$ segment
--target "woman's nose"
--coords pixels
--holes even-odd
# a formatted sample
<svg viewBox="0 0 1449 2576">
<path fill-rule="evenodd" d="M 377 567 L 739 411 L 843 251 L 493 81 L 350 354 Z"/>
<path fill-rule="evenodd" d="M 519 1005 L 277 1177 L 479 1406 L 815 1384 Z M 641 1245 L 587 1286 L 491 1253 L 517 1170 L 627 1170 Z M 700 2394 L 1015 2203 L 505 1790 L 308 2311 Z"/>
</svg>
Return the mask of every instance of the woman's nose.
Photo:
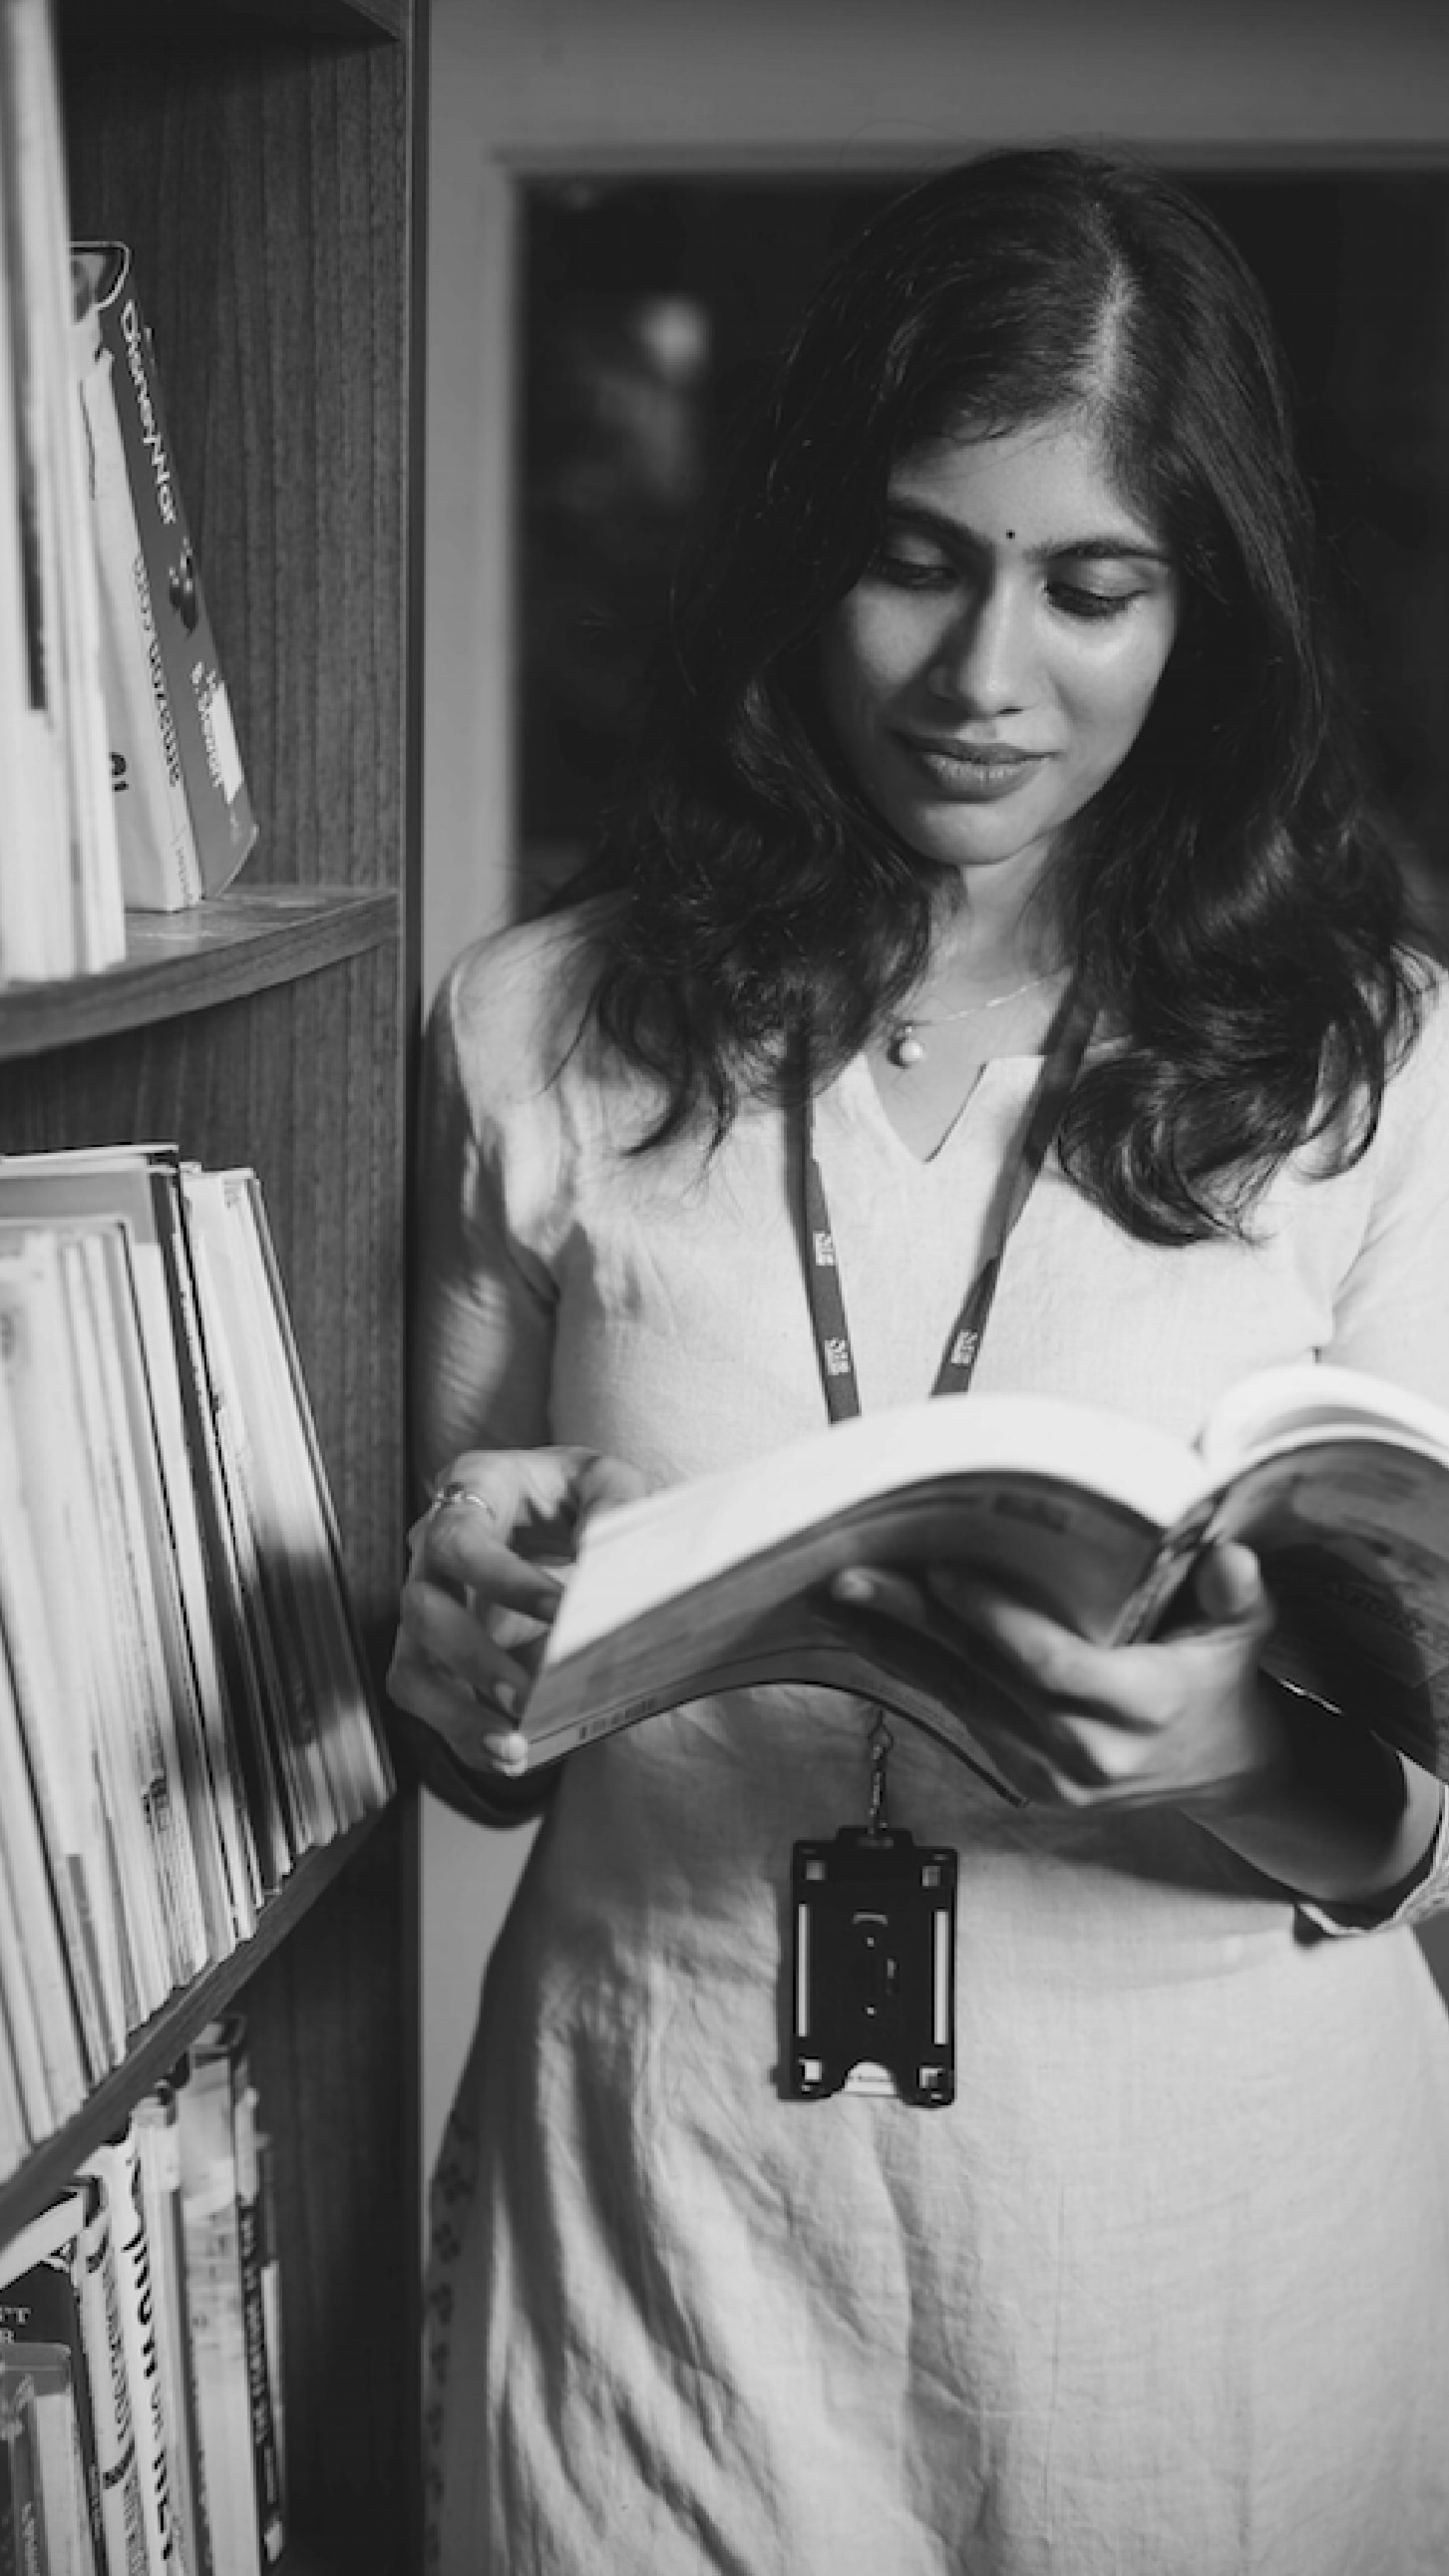
<svg viewBox="0 0 1449 2576">
<path fill-rule="evenodd" d="M 933 696 L 968 715 L 991 716 L 1014 711 L 1031 702 L 1034 649 L 1029 603 L 1002 583 L 993 583 L 967 602 L 937 645 L 927 675 Z"/>
</svg>

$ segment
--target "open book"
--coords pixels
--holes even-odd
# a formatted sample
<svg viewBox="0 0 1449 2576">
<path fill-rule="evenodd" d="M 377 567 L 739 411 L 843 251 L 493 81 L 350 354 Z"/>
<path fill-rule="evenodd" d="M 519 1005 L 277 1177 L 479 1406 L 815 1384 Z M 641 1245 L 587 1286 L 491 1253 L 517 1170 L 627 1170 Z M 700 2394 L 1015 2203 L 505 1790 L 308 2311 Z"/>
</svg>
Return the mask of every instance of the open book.
<svg viewBox="0 0 1449 2576">
<path fill-rule="evenodd" d="M 1239 1538 L 1257 1550 L 1279 1617 L 1261 1661 L 1279 1679 L 1362 1718 L 1423 1766 L 1449 1777 L 1449 1412 L 1362 1373 L 1306 1364 L 1256 1374 L 1216 1407 L 1195 1447 L 1107 1409 L 1030 1395 L 952 1395 L 850 1421 L 733 1469 L 596 1514 L 590 1521 L 519 1724 L 532 1765 L 705 1693 L 758 1682 L 814 1682 L 869 1696 L 922 1726 L 974 1768 L 996 1778 L 970 1734 L 971 1680 L 952 1645 L 949 1619 L 889 1634 L 888 1661 L 875 1661 L 860 1620 L 831 1603 L 829 1580 L 846 1565 L 957 1562 L 988 1570 L 1088 1639 L 1127 1643 L 1157 1630 L 1209 1538 Z"/>
</svg>

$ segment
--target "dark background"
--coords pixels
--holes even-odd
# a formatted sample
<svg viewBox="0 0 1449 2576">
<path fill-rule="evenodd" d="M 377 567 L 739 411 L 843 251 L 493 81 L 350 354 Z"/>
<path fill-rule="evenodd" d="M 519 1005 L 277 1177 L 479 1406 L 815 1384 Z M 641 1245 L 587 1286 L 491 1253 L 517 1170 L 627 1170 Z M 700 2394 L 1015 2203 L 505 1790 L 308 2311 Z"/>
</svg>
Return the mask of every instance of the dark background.
<svg viewBox="0 0 1449 2576">
<path fill-rule="evenodd" d="M 522 823 L 527 901 L 535 901 L 586 853 L 603 791 L 626 743 L 640 669 L 663 604 L 676 545 L 741 401 L 770 362 L 827 262 L 903 177 L 853 181 L 680 179 L 536 182 L 526 191 L 522 564 Z M 1307 458 L 1347 614 L 1354 686 L 1365 711 L 1381 803 L 1440 944 L 1449 951 L 1449 189 L 1449 173 L 1180 173 L 1211 205 L 1264 283 L 1290 356 Z"/>
</svg>

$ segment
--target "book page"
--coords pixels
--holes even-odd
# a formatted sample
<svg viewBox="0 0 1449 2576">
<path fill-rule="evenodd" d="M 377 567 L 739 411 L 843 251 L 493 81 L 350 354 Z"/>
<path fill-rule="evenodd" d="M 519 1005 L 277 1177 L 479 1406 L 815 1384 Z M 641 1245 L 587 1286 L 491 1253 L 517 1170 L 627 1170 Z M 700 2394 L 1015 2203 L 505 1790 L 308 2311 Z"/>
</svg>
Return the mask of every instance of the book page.
<svg viewBox="0 0 1449 2576">
<path fill-rule="evenodd" d="M 723 1522 L 705 1523 L 693 1565 L 718 1567 L 632 1617 L 624 1611 L 659 1581 L 654 1532 L 665 1520 L 678 1567 L 680 1532 L 693 1533 L 698 1487 L 628 1506 L 590 1524 L 536 1683 L 518 1723 L 531 1746 L 548 1756 L 704 1691 L 750 1680 L 820 1680 L 882 1698 L 972 1760 L 969 1731 L 959 1712 L 972 1694 L 948 1614 L 927 1618 L 919 1639 L 902 1630 L 889 1658 L 872 1659 L 858 1630 L 830 1617 L 827 1588 L 833 1575 L 850 1564 L 966 1563 L 999 1576 L 1025 1597 L 1092 1639 L 1109 1640 L 1156 1560 L 1162 1535 L 1159 1519 L 1112 1494 L 1071 1484 L 1059 1473 L 998 1462 L 841 1502 L 851 1478 L 832 1479 L 829 1510 L 744 1557 L 718 1561 L 740 1505 L 735 1493 Z M 1191 1458 L 1167 1445 L 1158 1494 L 1174 1501 L 1195 1476 Z M 850 1424 L 807 1446 L 829 1456 Z M 795 1508 L 818 1484 L 794 1488 L 786 1500 Z M 963 1398 L 975 1415 L 992 1400 Z M 794 1452 L 768 1463 L 783 1474 Z"/>
<path fill-rule="evenodd" d="M 1215 1408 L 1199 1444 L 1213 1478 L 1225 1477 L 1235 1466 L 1262 1451 L 1299 1441 L 1354 1434 L 1401 1440 L 1449 1458 L 1449 1414 L 1431 1400 L 1365 1373 L 1319 1363 L 1258 1372 L 1233 1389 Z"/>
<path fill-rule="evenodd" d="M 550 1664 L 747 1564 L 759 1567 L 775 1552 L 809 1531 L 840 1523 L 869 1503 L 879 1507 L 851 1534 L 845 1552 L 825 1550 L 813 1579 L 889 1542 L 899 1501 L 910 1489 L 950 1481 L 945 1520 L 964 1509 L 970 1479 L 1014 1481 L 1067 1516 L 1069 1533 L 1076 1491 L 1099 1498 L 1160 1532 L 1201 1492 L 1200 1462 L 1190 1450 L 1131 1417 L 1043 1398 L 970 1394 L 940 1398 L 853 1420 L 770 1453 L 758 1461 L 600 1513 L 590 1522 L 548 1645 Z M 923 1543 L 908 1514 L 901 1526 L 917 1549 Z M 777 1597 L 776 1579 L 761 1571 L 765 1593 Z"/>
</svg>

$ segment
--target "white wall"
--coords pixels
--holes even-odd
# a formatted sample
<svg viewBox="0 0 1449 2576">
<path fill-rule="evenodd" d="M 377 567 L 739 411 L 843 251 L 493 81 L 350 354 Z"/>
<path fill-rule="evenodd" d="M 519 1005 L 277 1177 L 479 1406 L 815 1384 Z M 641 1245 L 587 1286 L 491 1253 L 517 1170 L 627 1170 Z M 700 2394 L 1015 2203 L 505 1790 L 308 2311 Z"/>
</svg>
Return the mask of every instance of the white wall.
<svg viewBox="0 0 1449 2576">
<path fill-rule="evenodd" d="M 1070 134 L 1135 142 L 1167 154 L 1272 160 L 1442 158 L 1449 149 L 1449 8 L 1440 0 L 894 0 L 433 0 L 429 217 L 424 973 L 429 991 L 457 946 L 507 917 L 513 828 L 510 652 L 514 186 L 519 172 L 654 166 L 852 167 L 940 160 L 984 143 Z M 430 2160 L 473 2015 L 479 1969 L 512 1889 L 527 1837 L 481 1834 L 428 1803 L 423 1829 L 423 2153 Z"/>
</svg>

